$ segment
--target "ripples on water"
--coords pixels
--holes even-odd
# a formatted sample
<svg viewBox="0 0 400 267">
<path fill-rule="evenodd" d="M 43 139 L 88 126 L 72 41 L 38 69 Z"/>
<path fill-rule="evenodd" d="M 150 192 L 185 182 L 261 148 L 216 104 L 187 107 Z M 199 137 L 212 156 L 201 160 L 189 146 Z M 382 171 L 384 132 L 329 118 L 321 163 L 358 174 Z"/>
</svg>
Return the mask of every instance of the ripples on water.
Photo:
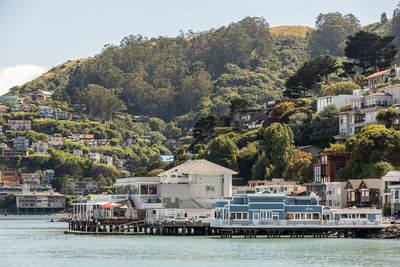
<svg viewBox="0 0 400 267">
<path fill-rule="evenodd" d="M 68 225 L 64 223 L 49 223 L 50 217 L 40 216 L 30 217 L 8 216 L 0 216 L 0 266 L 139 266 L 287 266 L 399 266 L 400 256 L 400 240 L 345 239 L 341 238 L 315 239 L 311 238 L 297 239 L 284 238 L 280 239 L 269 239 L 265 238 L 249 239 L 240 238 L 224 239 L 217 237 L 189 237 L 127 236 L 82 236 L 66 235 L 62 232 Z"/>
</svg>

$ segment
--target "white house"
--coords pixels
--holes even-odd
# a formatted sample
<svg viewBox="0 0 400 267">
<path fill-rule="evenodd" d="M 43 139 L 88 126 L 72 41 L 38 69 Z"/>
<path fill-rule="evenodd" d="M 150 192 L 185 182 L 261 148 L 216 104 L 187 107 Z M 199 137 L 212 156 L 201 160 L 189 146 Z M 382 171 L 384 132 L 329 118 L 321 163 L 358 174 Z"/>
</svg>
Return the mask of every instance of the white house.
<svg viewBox="0 0 400 267">
<path fill-rule="evenodd" d="M 317 112 L 321 112 L 327 105 L 334 104 L 339 108 L 348 105 L 350 105 L 350 100 L 358 96 L 355 95 L 341 94 L 337 96 L 328 96 L 318 97 L 317 100 Z"/>
<path fill-rule="evenodd" d="M 78 149 L 74 149 L 73 152 L 74 155 L 77 156 L 82 157 L 83 155 L 83 151 Z"/>
<path fill-rule="evenodd" d="M 400 172 L 398 171 L 389 171 L 386 175 L 382 177 L 382 206 L 386 203 L 390 203 L 392 212 L 393 216 L 394 215 L 400 216 Z"/>
<path fill-rule="evenodd" d="M 110 156 L 104 156 L 103 159 L 103 163 L 109 166 L 112 166 L 113 164 L 113 158 Z"/>
<path fill-rule="evenodd" d="M 32 143 L 32 147 L 35 153 L 36 154 L 45 155 L 49 154 L 48 153 L 49 146 L 48 143 L 42 142 L 44 141 L 39 140 L 38 142 L 34 143 Z"/>
<path fill-rule="evenodd" d="M 92 152 L 88 153 L 88 155 L 90 159 L 91 160 L 96 163 L 100 163 L 100 155 L 97 153 L 90 153 Z"/>
</svg>

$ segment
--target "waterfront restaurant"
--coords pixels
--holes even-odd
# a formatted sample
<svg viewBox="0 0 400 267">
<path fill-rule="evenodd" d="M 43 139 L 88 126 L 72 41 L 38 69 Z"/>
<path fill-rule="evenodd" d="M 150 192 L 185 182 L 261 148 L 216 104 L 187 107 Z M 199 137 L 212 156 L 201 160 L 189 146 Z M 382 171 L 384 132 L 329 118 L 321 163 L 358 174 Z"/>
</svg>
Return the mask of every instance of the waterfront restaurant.
<svg viewBox="0 0 400 267">
<path fill-rule="evenodd" d="M 255 193 L 255 191 L 238 191 L 236 195 L 230 200 L 221 200 L 216 202 L 216 223 L 225 224 L 254 225 L 270 224 L 276 221 L 286 220 L 311 221 L 318 221 L 322 218 L 323 210 L 323 206 L 318 203 L 317 197 L 313 195 L 305 197 L 293 197 L 282 194 L 273 194 L 268 191 L 264 191 L 263 193 Z"/>
</svg>

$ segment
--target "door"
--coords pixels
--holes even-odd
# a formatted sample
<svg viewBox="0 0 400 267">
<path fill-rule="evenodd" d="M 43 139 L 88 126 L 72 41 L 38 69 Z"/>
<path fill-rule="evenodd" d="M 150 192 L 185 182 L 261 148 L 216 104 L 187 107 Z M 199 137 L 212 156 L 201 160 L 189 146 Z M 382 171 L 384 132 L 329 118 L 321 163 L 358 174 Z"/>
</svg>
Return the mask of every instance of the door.
<svg viewBox="0 0 400 267">
<path fill-rule="evenodd" d="M 253 211 L 253 224 L 259 224 L 260 220 L 260 211 Z"/>
</svg>

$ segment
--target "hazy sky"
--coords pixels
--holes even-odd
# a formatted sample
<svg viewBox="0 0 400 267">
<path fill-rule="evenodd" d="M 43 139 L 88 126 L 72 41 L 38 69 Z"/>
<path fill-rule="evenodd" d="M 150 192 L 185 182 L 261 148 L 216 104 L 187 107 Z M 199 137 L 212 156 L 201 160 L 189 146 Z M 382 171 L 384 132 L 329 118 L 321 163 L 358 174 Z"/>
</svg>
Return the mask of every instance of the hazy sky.
<svg viewBox="0 0 400 267">
<path fill-rule="evenodd" d="M 313 27 L 317 14 L 338 11 L 342 13 L 353 13 L 360 21 L 362 25 L 378 21 L 382 12 L 387 12 L 389 19 L 398 1 L 392 0 L 337 0 L 333 1 L 319 0 L 282 0 L 278 1 L 262 0 L 205 0 L 198 1 L 184 0 L 140 0 L 89 0 L 0 0 L 0 94 L 7 87 L 17 84 L 14 80 L 20 77 L 21 83 L 33 78 L 47 69 L 71 59 L 92 56 L 100 52 L 104 44 L 119 44 L 123 37 L 132 34 L 141 34 L 148 37 L 167 36 L 175 36 L 179 34 L 179 30 L 187 31 L 191 29 L 195 31 L 201 31 L 226 25 L 239 20 L 247 16 L 263 16 L 272 26 L 287 25 L 303 25 Z M 13 73 L 12 81 L 2 74 Z"/>
</svg>

